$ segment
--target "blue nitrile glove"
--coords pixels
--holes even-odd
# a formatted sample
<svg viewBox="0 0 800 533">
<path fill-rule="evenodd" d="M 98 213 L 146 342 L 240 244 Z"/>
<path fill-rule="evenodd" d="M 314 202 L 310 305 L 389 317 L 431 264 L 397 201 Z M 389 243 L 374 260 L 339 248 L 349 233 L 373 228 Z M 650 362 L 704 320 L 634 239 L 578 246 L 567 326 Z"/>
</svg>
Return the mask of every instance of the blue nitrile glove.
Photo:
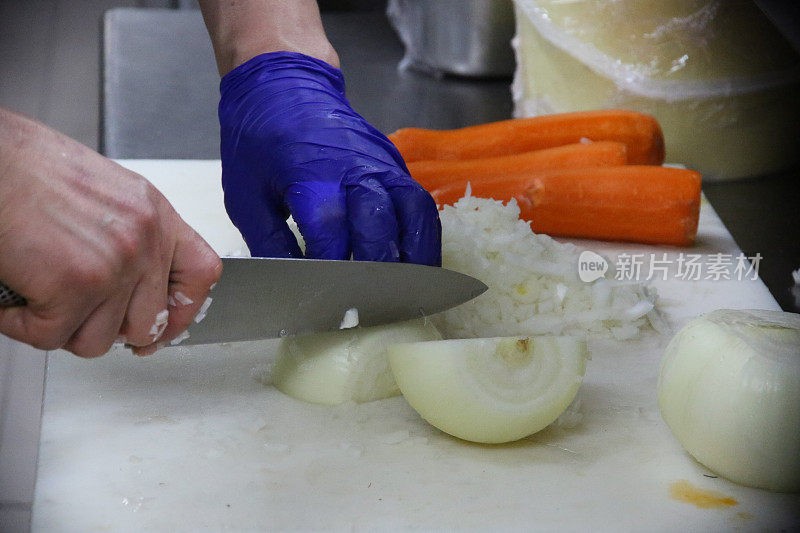
<svg viewBox="0 0 800 533">
<path fill-rule="evenodd" d="M 344 81 L 340 70 L 324 62 L 298 53 L 276 52 L 259 55 L 236 68 L 222 78 L 220 106 L 222 178 L 227 212 L 243 236 L 253 256 L 282 257 L 302 257 L 301 251 L 285 220 L 289 213 L 293 216 L 306 242 L 306 257 L 326 259 L 354 259 L 358 260 L 403 261 L 432 265 L 441 264 L 441 229 L 435 203 L 429 194 L 411 178 L 400 154 L 391 142 L 351 108 L 345 96 Z"/>
</svg>

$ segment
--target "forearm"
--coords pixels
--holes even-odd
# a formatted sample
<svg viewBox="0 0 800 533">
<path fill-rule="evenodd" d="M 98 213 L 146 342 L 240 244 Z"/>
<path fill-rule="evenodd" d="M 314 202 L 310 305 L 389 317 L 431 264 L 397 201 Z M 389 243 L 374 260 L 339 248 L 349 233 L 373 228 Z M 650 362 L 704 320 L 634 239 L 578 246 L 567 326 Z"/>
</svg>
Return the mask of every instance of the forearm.
<svg viewBox="0 0 800 533">
<path fill-rule="evenodd" d="M 299 52 L 324 61 L 334 66 L 339 67 L 338 57 L 326 37 L 322 25 L 316 0 L 199 0 L 204 19 L 210 35 L 214 49 L 219 72 L 223 76 L 234 68 L 259 54 L 280 51 Z"/>
</svg>

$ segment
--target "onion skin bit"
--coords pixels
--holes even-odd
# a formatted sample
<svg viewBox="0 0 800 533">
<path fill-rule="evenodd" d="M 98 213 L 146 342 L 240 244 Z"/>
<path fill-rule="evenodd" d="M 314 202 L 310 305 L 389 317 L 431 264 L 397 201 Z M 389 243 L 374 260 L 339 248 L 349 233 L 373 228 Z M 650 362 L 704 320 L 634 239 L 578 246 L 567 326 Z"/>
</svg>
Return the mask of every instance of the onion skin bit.
<svg viewBox="0 0 800 533">
<path fill-rule="evenodd" d="M 746 311 L 718 310 L 693 320 L 677 333 L 667 347 L 659 369 L 658 399 L 662 417 L 682 446 L 698 461 L 716 473 L 739 484 L 781 492 L 800 492 L 800 315 L 775 311 L 750 310 Z"/>
</svg>

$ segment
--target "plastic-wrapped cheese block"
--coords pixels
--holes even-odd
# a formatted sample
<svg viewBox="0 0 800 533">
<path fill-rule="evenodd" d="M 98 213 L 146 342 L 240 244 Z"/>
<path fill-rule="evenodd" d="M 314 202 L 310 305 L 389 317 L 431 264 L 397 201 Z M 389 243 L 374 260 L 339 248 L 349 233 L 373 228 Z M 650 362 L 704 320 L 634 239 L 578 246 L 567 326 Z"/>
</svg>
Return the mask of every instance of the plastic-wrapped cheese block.
<svg viewBox="0 0 800 533">
<path fill-rule="evenodd" d="M 788 167 L 800 160 L 800 56 L 750 0 L 667 0 L 657 1 L 619 0 L 586 0 L 567 2 L 560 0 L 515 0 L 517 23 L 517 69 L 514 85 L 515 115 L 520 117 L 567 111 L 609 108 L 625 108 L 652 114 L 661 122 L 666 141 L 667 161 L 683 163 L 704 173 L 706 179 L 726 179 L 765 174 Z"/>
</svg>

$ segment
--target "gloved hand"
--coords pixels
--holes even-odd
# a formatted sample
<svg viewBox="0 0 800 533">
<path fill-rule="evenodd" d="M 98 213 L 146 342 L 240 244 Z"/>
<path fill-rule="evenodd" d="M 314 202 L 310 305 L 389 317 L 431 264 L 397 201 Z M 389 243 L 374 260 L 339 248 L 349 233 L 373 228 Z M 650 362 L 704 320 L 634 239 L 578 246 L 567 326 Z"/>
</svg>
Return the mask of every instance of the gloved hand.
<svg viewBox="0 0 800 533">
<path fill-rule="evenodd" d="M 242 234 L 253 256 L 282 257 L 303 257 L 298 245 L 286 222 L 289 213 L 293 216 L 306 242 L 306 257 L 324 259 L 350 259 L 363 260 L 412 262 L 430 265 L 441 265 L 441 229 L 435 203 L 429 194 L 411 178 L 400 154 L 391 142 L 351 108 L 345 96 L 344 81 L 340 70 L 324 62 L 298 53 L 274 52 L 257 56 L 231 71 L 222 78 L 220 106 L 222 177 L 226 209 L 231 219 Z"/>
</svg>

